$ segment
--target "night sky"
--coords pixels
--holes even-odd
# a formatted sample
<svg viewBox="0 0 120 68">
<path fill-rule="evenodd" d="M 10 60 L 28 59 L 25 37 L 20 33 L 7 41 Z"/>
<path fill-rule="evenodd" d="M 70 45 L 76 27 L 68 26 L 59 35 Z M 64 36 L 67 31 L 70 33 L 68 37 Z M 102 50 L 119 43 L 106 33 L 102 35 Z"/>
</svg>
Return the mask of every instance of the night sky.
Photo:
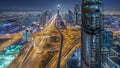
<svg viewBox="0 0 120 68">
<path fill-rule="evenodd" d="M 56 8 L 56 5 L 59 4 L 60 4 L 62 9 L 64 10 L 73 9 L 74 8 L 74 4 L 81 4 L 81 0 L 0 0 L 0 10 L 38 10 L 47 9 L 51 9 Z M 104 6 L 104 10 L 119 11 L 120 11 L 120 0 L 103 0 Z"/>
</svg>

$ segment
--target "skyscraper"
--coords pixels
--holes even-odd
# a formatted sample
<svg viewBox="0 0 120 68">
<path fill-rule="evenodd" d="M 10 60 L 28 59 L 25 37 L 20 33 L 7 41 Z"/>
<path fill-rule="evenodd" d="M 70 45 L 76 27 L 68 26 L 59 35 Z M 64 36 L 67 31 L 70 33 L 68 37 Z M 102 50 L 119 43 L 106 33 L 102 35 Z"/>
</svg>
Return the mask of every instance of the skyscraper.
<svg viewBox="0 0 120 68">
<path fill-rule="evenodd" d="M 47 11 L 46 10 L 42 12 L 41 11 L 40 18 L 40 23 L 43 28 L 44 26 L 46 23 L 46 21 Z"/>
<path fill-rule="evenodd" d="M 107 29 L 104 29 L 103 34 L 103 47 L 102 45 L 103 50 L 104 50 L 107 51 L 105 50 L 110 51 L 110 49 L 113 45 L 113 32 Z"/>
<path fill-rule="evenodd" d="M 69 25 L 73 25 L 74 21 L 73 15 L 74 15 L 72 11 L 70 10 L 68 10 L 68 14 L 66 16 L 66 21 Z"/>
<path fill-rule="evenodd" d="M 74 10 L 75 18 L 75 25 L 78 25 L 78 20 L 80 19 L 77 19 L 81 16 L 79 15 L 80 11 L 80 5 L 79 4 L 75 4 Z"/>
<path fill-rule="evenodd" d="M 60 15 L 60 5 L 58 3 L 57 8 L 57 15 Z"/>
<path fill-rule="evenodd" d="M 101 68 L 101 53 L 102 39 L 103 23 L 101 21 L 102 17 L 101 19 L 102 15 L 101 12 L 102 0 L 82 0 L 82 20 L 81 35 L 82 35 L 81 38 L 81 46 L 82 44 L 81 48 L 82 52 L 81 57 L 82 68 Z"/>
</svg>

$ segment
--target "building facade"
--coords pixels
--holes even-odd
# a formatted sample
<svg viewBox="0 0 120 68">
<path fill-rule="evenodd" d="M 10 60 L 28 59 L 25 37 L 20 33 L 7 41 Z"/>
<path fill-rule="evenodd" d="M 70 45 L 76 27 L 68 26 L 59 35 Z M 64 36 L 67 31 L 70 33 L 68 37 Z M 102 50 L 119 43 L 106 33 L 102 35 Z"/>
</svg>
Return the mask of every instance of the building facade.
<svg viewBox="0 0 120 68">
<path fill-rule="evenodd" d="M 22 37 L 23 41 L 27 42 L 31 41 L 32 36 L 32 32 L 29 30 L 27 30 L 22 33 Z"/>
<path fill-rule="evenodd" d="M 102 4 L 102 0 L 82 0 L 82 20 L 81 33 L 82 37 L 81 35 L 81 46 L 82 44 L 81 48 L 82 52 L 81 53 L 81 60 L 82 68 L 101 68 L 101 53 L 102 39 L 103 27 L 103 23 L 101 21 L 102 17 L 101 19 L 102 16 L 101 11 Z"/>
<path fill-rule="evenodd" d="M 80 25 L 80 5 L 79 4 L 75 4 L 74 10 L 75 18 L 75 25 Z"/>
</svg>

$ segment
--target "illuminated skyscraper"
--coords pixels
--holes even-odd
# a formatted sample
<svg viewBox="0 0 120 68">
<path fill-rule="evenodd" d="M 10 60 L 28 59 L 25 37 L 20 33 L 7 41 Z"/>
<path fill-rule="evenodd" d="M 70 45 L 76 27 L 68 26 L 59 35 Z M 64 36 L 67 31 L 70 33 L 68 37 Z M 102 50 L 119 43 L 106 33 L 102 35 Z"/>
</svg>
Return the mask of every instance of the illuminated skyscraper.
<svg viewBox="0 0 120 68">
<path fill-rule="evenodd" d="M 77 19 L 81 16 L 79 15 L 80 11 L 80 5 L 79 4 L 75 4 L 74 10 L 75 16 L 75 25 L 78 25 L 78 20 L 80 19 Z"/>
<path fill-rule="evenodd" d="M 102 17 L 101 19 L 102 15 L 101 12 L 102 0 L 82 0 L 82 26 L 81 30 L 82 28 L 81 33 L 82 37 L 81 39 L 82 43 L 81 41 L 82 44 L 81 49 L 82 51 L 81 54 L 82 52 L 81 56 L 81 60 L 82 68 L 101 68 L 101 53 L 102 39 L 103 23 L 101 21 Z"/>
<path fill-rule="evenodd" d="M 43 27 L 44 27 L 47 21 L 46 22 L 47 11 L 46 10 L 42 12 L 41 11 L 40 18 L 40 23 L 42 26 Z"/>
<path fill-rule="evenodd" d="M 60 5 L 58 3 L 57 8 L 57 15 L 60 15 Z"/>
<path fill-rule="evenodd" d="M 73 12 L 70 10 L 68 10 L 68 14 L 66 16 L 66 21 L 69 25 L 73 25 L 74 24 L 74 20 L 73 16 L 74 16 Z"/>
</svg>

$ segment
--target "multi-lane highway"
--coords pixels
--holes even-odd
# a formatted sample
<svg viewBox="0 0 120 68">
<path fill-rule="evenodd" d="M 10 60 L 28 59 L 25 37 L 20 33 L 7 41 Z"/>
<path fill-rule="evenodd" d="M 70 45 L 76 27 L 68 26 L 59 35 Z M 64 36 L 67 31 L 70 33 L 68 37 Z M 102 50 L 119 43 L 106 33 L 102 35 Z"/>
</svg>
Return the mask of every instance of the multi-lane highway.
<svg viewBox="0 0 120 68">
<path fill-rule="evenodd" d="M 64 37 L 64 40 L 62 52 L 61 61 L 60 68 L 65 68 L 65 64 L 67 60 L 67 58 L 69 58 L 72 53 L 75 49 L 80 47 L 80 32 L 77 28 L 76 31 L 71 31 L 71 29 L 69 26 L 67 29 L 61 30 L 62 33 Z M 56 68 L 57 66 L 57 64 L 58 60 L 57 62 L 59 55 L 58 53 L 54 55 L 54 56 L 49 62 L 46 66 L 46 68 Z M 73 38 L 73 36 L 74 36 L 74 37 Z"/>
<path fill-rule="evenodd" d="M 54 26 L 57 24 L 55 24 L 57 16 L 58 15 L 54 15 L 50 21 L 45 26 L 42 31 L 38 32 L 35 33 L 37 34 L 33 34 L 33 40 L 29 43 L 25 44 L 25 46 L 21 49 L 20 53 L 16 59 L 9 65 L 9 68 L 46 68 L 44 67 L 49 68 L 56 68 L 59 56 L 60 42 L 60 40 L 56 43 L 54 43 L 54 46 L 48 46 L 51 48 L 45 48 L 46 44 L 51 44 L 50 40 L 49 42 L 51 36 L 53 36 L 53 31 L 54 32 L 57 32 L 54 35 L 55 36 L 56 36 L 60 39 L 60 34 L 58 34 L 61 33 L 62 34 L 64 39 L 62 45 L 63 45 L 61 53 L 61 60 L 60 67 L 64 68 L 65 66 L 66 61 L 68 57 L 70 57 L 72 53 L 75 49 L 80 47 L 80 41 L 79 43 L 80 35 L 80 30 L 77 28 L 73 28 L 68 26 L 64 29 L 59 29 L 59 32 L 58 31 Z M 51 57 L 48 54 L 49 50 L 50 52 L 52 48 L 54 48 L 53 51 L 54 52 L 55 49 L 55 53 L 53 53 L 53 56 L 50 60 L 50 61 L 46 58 Z M 64 22 L 65 24 L 65 21 Z"/>
<path fill-rule="evenodd" d="M 23 62 L 24 63 L 20 63 L 22 64 L 18 67 L 23 68 L 34 68 L 38 67 L 39 68 L 39 64 L 41 64 L 39 62 L 43 60 L 44 59 L 46 58 L 42 57 L 47 54 L 47 51 L 44 50 L 43 47 L 47 42 L 49 37 L 49 35 L 48 36 L 44 36 L 45 33 L 49 34 L 50 33 L 52 32 L 50 31 L 54 30 L 54 26 L 53 28 L 54 25 L 54 21 L 56 18 L 56 14 L 55 16 L 54 14 L 53 19 L 50 23 L 49 22 L 46 26 L 41 32 L 43 36 L 42 35 L 41 39 L 38 37 L 33 40 L 35 42 L 32 43 L 34 48 L 32 49 L 26 58 Z M 37 61 L 38 63 L 36 63 Z M 38 59 L 39 59 L 39 60 L 38 61 Z M 28 64 L 29 64 L 29 65 L 28 66 Z M 41 67 L 42 67 L 42 66 L 41 65 Z"/>
<path fill-rule="evenodd" d="M 0 37 L 0 39 L 4 39 L 2 38 L 6 39 L 4 38 L 10 39 L 8 40 L 7 41 L 0 44 L 0 51 L 5 50 L 3 49 L 14 43 L 17 41 L 19 41 L 21 38 L 22 37 L 20 33 L 14 33 L 16 34 L 11 34 L 13 35 L 6 37 L 8 36 L 4 36 Z"/>
<path fill-rule="evenodd" d="M 43 35 L 47 33 L 47 34 L 51 33 L 52 30 L 54 30 L 54 26 L 53 28 L 55 22 L 56 16 L 55 14 L 52 19 L 53 20 L 49 22 L 51 23 L 46 24 L 45 28 L 38 34 L 40 34 L 44 36 L 40 37 L 42 36 L 38 36 L 31 41 L 29 45 L 28 43 L 29 47 L 25 47 L 24 49 L 25 49 L 24 53 L 23 51 L 20 57 L 19 55 L 18 57 L 19 58 L 12 62 L 16 62 L 17 63 L 13 63 L 8 67 L 12 68 L 12 67 L 27 68 L 34 68 L 39 67 L 39 63 L 40 64 L 39 62 L 43 60 L 45 58 L 43 56 L 47 54 L 47 51 L 44 51 L 43 46 L 45 45 L 49 38 L 49 35 L 47 36 Z M 37 61 L 38 63 L 34 63 Z M 21 59 L 24 58 L 26 59 Z M 21 57 L 23 58 L 20 58 Z"/>
</svg>

